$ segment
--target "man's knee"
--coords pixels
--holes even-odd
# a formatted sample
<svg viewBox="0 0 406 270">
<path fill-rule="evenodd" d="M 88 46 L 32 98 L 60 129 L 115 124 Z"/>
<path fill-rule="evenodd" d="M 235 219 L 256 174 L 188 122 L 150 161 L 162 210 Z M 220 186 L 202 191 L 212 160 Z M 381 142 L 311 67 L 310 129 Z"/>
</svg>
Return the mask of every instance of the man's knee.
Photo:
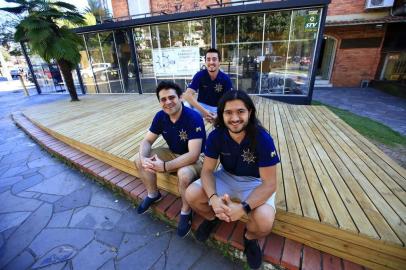
<svg viewBox="0 0 406 270">
<path fill-rule="evenodd" d="M 258 207 L 254 210 L 250 216 L 250 220 L 251 218 L 253 223 L 254 222 L 256 226 L 255 227 L 259 230 L 258 233 L 264 234 L 268 234 L 271 232 L 273 225 L 275 217 L 275 211 L 273 207 L 269 205 L 265 204 Z"/>
<path fill-rule="evenodd" d="M 203 188 L 200 185 L 191 183 L 192 184 L 187 187 L 185 194 L 185 198 L 190 205 L 192 205 L 202 199 L 205 195 Z"/>
<path fill-rule="evenodd" d="M 192 171 L 189 168 L 185 167 L 184 168 L 180 168 L 177 172 L 178 179 L 179 183 L 179 186 L 185 188 L 189 186 L 189 185 L 192 181 L 194 177 L 194 175 Z"/>
</svg>

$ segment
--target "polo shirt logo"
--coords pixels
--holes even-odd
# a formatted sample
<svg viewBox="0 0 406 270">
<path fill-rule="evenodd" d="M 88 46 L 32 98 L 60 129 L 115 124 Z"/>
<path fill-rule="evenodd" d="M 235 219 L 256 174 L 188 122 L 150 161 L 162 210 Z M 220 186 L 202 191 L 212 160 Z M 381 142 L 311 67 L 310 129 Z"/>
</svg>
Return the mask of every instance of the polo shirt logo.
<svg viewBox="0 0 406 270">
<path fill-rule="evenodd" d="M 276 151 L 272 151 L 274 152 L 271 152 L 271 157 L 275 157 L 276 155 Z"/>
<path fill-rule="evenodd" d="M 187 132 L 182 129 L 183 130 L 179 131 L 179 136 L 181 141 L 187 141 L 188 137 Z"/>
<path fill-rule="evenodd" d="M 243 161 L 248 163 L 249 165 L 252 161 L 253 164 L 255 162 L 255 158 L 254 154 L 249 150 L 251 149 L 246 149 L 248 150 L 243 150 L 243 154 L 241 156 L 243 157 Z"/>
<path fill-rule="evenodd" d="M 197 132 L 201 131 L 201 127 L 197 127 L 196 129 L 196 133 Z"/>
<path fill-rule="evenodd" d="M 214 88 L 215 92 L 219 93 L 222 92 L 223 88 L 223 86 L 219 83 L 217 83 Z"/>
</svg>

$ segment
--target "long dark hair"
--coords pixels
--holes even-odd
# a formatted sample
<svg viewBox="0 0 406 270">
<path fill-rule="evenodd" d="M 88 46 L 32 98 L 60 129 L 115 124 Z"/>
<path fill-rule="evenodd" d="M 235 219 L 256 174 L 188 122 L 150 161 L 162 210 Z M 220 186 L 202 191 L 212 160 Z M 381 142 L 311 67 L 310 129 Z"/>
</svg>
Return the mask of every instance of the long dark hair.
<svg viewBox="0 0 406 270">
<path fill-rule="evenodd" d="M 226 103 L 230 101 L 237 100 L 241 100 L 244 104 L 247 109 L 251 112 L 249 118 L 248 123 L 245 129 L 246 131 L 246 135 L 249 140 L 250 144 L 250 150 L 255 152 L 256 144 L 256 135 L 259 129 L 264 129 L 259 121 L 256 116 L 256 109 L 254 104 L 251 98 L 245 92 L 236 90 L 231 90 L 233 91 L 228 91 L 223 95 L 219 101 L 217 109 L 217 118 L 215 122 L 215 128 L 223 128 L 227 129 L 224 120 L 223 115 Z"/>
</svg>

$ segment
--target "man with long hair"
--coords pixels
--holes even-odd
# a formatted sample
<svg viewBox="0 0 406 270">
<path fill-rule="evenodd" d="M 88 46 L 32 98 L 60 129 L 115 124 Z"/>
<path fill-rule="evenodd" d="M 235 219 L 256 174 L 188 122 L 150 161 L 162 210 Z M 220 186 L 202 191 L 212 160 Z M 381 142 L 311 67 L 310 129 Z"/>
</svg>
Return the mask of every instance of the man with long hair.
<svg viewBox="0 0 406 270">
<path fill-rule="evenodd" d="M 176 172 L 179 180 L 178 185 L 182 200 L 182 207 L 177 230 L 177 234 L 181 237 L 185 237 L 191 229 L 192 214 L 191 210 L 185 199 L 184 194 L 187 186 L 199 176 L 202 167 L 201 154 L 204 148 L 206 136 L 205 127 L 201 116 L 190 108 L 184 107 L 181 101 L 182 89 L 176 84 L 169 81 L 161 81 L 156 89 L 156 94 L 162 109 L 155 115 L 150 128 L 140 146 L 139 156 L 136 160 L 136 165 L 138 169 L 141 179 L 146 187 L 148 194 L 139 206 L 137 210 L 139 214 L 145 213 L 153 203 L 159 201 L 162 197 L 157 187 L 157 173 Z M 162 147 L 150 149 L 161 133 L 170 149 Z"/>
<path fill-rule="evenodd" d="M 276 173 L 276 164 L 280 162 L 273 141 L 269 134 L 261 125 L 256 117 L 256 110 L 251 98 L 243 91 L 231 91 L 224 94 L 218 105 L 218 115 L 215 125 L 215 130 L 210 133 L 206 143 L 205 157 L 200 179 L 190 185 L 186 191 L 186 199 L 194 210 L 206 218 L 196 231 L 196 238 L 200 241 L 205 241 L 220 220 L 227 222 L 236 221 L 247 213 L 248 219 L 243 236 L 247 261 L 251 268 L 256 269 L 262 265 L 262 252 L 257 240 L 267 235 L 271 232 L 275 215 Z M 218 159 L 222 165 L 221 169 L 215 171 Z"/>
<path fill-rule="evenodd" d="M 205 58 L 206 69 L 197 72 L 194 76 L 183 96 L 184 100 L 186 101 L 208 121 L 211 123 L 215 120 L 216 116 L 218 101 L 225 92 L 232 90 L 232 83 L 228 75 L 220 70 L 220 64 L 221 56 L 219 51 L 213 48 L 206 51 Z"/>
</svg>

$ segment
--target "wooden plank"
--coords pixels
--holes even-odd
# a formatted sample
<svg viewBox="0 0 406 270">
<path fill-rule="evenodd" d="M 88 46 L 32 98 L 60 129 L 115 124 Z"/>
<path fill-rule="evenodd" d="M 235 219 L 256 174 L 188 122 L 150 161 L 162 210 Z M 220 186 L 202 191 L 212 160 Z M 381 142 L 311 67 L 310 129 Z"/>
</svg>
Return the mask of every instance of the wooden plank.
<svg viewBox="0 0 406 270">
<path fill-rule="evenodd" d="M 277 199 L 278 205 L 281 204 L 286 203 L 285 209 L 290 212 L 300 215 L 302 215 L 302 211 L 300 207 L 300 202 L 297 188 L 295 183 L 292 166 L 287 146 L 287 142 L 285 138 L 283 126 L 279 108 L 275 105 L 274 110 L 278 136 L 281 164 L 283 180 L 284 185 L 283 186 L 285 190 L 285 194 L 290 194 L 281 200 L 282 198 Z"/>
<path fill-rule="evenodd" d="M 321 172 L 321 163 L 317 156 L 307 135 L 307 130 L 304 129 L 295 110 L 294 111 L 295 106 L 289 106 L 285 108 L 290 112 L 287 114 L 289 123 L 293 126 L 292 131 L 300 157 L 300 159 L 303 165 L 309 187 L 310 187 L 319 216 L 321 222 L 329 224 L 337 227 L 338 224 L 333 211 L 329 203 L 327 196 L 324 192 L 323 188 L 326 189 L 326 192 L 333 196 L 335 190 L 331 182 L 326 179 L 325 173 Z M 318 178 L 317 171 L 321 175 L 321 179 Z M 301 106 L 296 108 L 300 110 Z"/>
<path fill-rule="evenodd" d="M 340 174 L 341 170 L 338 170 L 335 163 L 339 162 L 339 158 L 335 155 L 331 155 L 332 148 L 324 139 L 319 132 L 316 125 L 311 122 L 310 118 L 306 117 L 306 107 L 292 107 L 293 114 L 297 116 L 303 129 L 301 129 L 302 133 L 302 139 L 306 141 L 307 149 L 324 191 L 331 207 L 337 219 L 339 226 L 344 229 L 355 232 L 359 232 L 374 238 L 380 238 L 373 227 L 362 209 L 358 204 L 356 199 L 348 188 Z M 356 223 L 356 228 L 353 227 L 352 220 Z M 319 204 L 325 203 L 325 202 L 317 200 Z M 331 151 L 325 151 L 325 149 L 331 149 Z"/>
<path fill-rule="evenodd" d="M 300 199 L 300 203 L 304 216 L 319 220 L 319 216 L 306 178 L 302 162 L 299 156 L 300 156 L 297 149 L 299 142 L 294 140 L 293 132 L 297 133 L 296 128 L 292 129 L 291 123 L 292 119 L 287 109 L 287 105 L 279 105 L 279 111 L 281 119 L 284 124 L 284 131 L 286 140 L 288 147 L 290 159 L 297 188 L 300 192 L 299 195 Z M 288 194 L 287 200 L 289 200 L 289 196 Z"/>
<path fill-rule="evenodd" d="M 363 175 L 352 161 L 350 157 L 347 156 L 346 152 L 341 149 L 340 145 L 335 141 L 334 134 L 335 133 L 329 132 L 325 129 L 324 124 L 317 120 L 314 115 L 307 111 L 305 112 L 315 124 L 315 126 L 324 137 L 324 138 L 331 146 L 324 145 L 325 148 L 330 148 L 329 155 L 337 155 L 335 163 L 339 162 L 338 157 L 342 160 L 344 166 L 341 166 L 341 168 L 347 167 L 350 172 L 355 177 L 351 179 L 351 184 L 349 185 L 354 193 L 355 199 L 365 195 L 370 198 L 369 208 L 362 208 L 367 214 L 372 208 L 372 212 L 377 212 L 376 215 L 370 217 L 371 222 L 377 224 L 382 227 L 386 227 L 386 229 L 381 231 L 381 235 L 382 239 L 402 244 L 402 242 L 392 230 L 387 228 L 384 223 L 388 222 L 391 228 L 393 229 L 402 236 L 406 233 L 406 229 L 401 227 L 405 226 L 395 212 L 389 207 L 385 201 L 380 199 L 381 198 L 379 194 Z M 385 219 L 378 218 L 373 222 L 371 218 L 378 216 L 380 212 Z M 359 192 L 354 192 L 354 189 L 359 187 L 362 188 L 357 190 Z M 375 207 L 370 206 L 371 201 Z"/>
</svg>

